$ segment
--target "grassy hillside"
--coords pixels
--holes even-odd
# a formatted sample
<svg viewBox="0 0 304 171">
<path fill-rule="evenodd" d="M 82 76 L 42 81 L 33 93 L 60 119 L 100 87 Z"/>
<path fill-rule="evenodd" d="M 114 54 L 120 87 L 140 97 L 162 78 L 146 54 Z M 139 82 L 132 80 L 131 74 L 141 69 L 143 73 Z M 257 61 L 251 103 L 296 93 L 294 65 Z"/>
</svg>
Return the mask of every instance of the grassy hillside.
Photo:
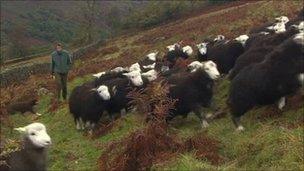
<svg viewBox="0 0 304 171">
<path fill-rule="evenodd" d="M 221 157 L 221 161 L 215 164 L 207 157 L 198 157 L 195 151 L 181 152 L 153 163 L 152 169 L 170 170 L 227 169 L 231 170 L 240 169 L 304 170 L 304 137 L 304 99 L 300 94 L 288 98 L 287 105 L 282 112 L 276 110 L 275 106 L 257 107 L 246 114 L 242 121 L 246 129 L 243 133 L 236 133 L 228 115 L 213 121 L 207 129 L 202 129 L 197 118 L 193 114 L 185 119 L 178 117 L 174 119 L 169 128 L 169 135 L 175 135 L 178 139 L 186 140 L 190 137 L 203 135 L 211 138 L 219 142 L 217 154 Z M 280 3 L 272 2 L 259 2 L 241 6 L 237 8 L 213 9 L 192 17 L 174 22 L 131 36 L 122 36 L 108 42 L 106 47 L 98 48 L 98 53 L 93 54 L 83 61 L 76 61 L 73 68 L 68 85 L 69 91 L 86 81 L 93 78 L 89 74 L 121 65 L 128 65 L 143 57 L 146 53 L 154 49 L 164 50 L 166 45 L 182 39 L 192 45 L 199 42 L 205 37 L 222 34 L 230 38 L 246 33 L 252 26 L 271 20 L 276 16 L 283 15 L 293 17 L 303 4 L 299 1 L 281 1 Z M 46 124 L 48 131 L 53 141 L 49 157 L 49 170 L 94 170 L 98 169 L 99 158 L 111 143 L 125 139 L 134 131 L 142 129 L 146 126 L 141 113 L 135 112 L 129 114 L 125 117 L 117 120 L 102 136 L 92 137 L 76 130 L 72 117 L 69 113 L 67 104 L 63 103 L 54 108 L 51 95 L 39 96 L 38 111 L 43 116 L 23 115 L 17 114 L 1 120 L 1 140 L 18 139 L 19 135 L 11 129 L 36 121 Z M 17 99 L 14 95 L 17 89 L 22 94 L 41 86 L 47 80 L 48 88 L 52 88 L 51 80 L 44 76 L 37 76 L 30 79 L 22 85 L 0 89 L 2 102 Z M 215 90 L 215 101 L 218 107 L 225 109 L 229 81 L 225 79 L 218 81 Z"/>
</svg>

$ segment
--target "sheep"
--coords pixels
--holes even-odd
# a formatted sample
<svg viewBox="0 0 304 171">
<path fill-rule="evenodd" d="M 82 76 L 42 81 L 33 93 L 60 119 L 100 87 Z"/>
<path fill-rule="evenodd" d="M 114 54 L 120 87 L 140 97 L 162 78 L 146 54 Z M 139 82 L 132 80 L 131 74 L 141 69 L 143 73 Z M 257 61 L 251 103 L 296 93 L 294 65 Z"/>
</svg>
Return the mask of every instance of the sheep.
<svg viewBox="0 0 304 171">
<path fill-rule="evenodd" d="M 204 43 L 198 44 L 197 46 L 199 49 L 199 54 L 197 55 L 199 60 L 211 60 L 217 64 L 219 72 L 223 74 L 227 74 L 233 67 L 237 59 L 244 51 L 244 47 L 246 42 L 249 37 L 246 35 L 242 35 L 226 43 L 219 44 L 209 47 L 208 48 L 208 44 Z"/>
<path fill-rule="evenodd" d="M 158 51 L 150 53 L 149 54 L 145 56 L 147 57 L 142 60 L 138 62 L 139 65 L 142 72 L 145 72 L 151 70 L 149 69 L 154 69 L 157 61 L 155 60 L 157 60 L 157 56 L 159 52 Z"/>
<path fill-rule="evenodd" d="M 210 61 L 204 63 L 203 67 L 194 72 L 185 74 L 181 75 L 183 76 L 177 75 L 172 75 L 166 79 L 170 85 L 169 92 L 169 97 L 173 99 L 177 99 L 177 102 L 175 104 L 175 108 L 171 110 L 169 114 L 166 118 L 167 122 L 174 118 L 175 116 L 180 115 L 187 116 L 189 112 L 193 111 L 200 120 L 202 127 L 207 127 L 208 123 L 205 116 L 201 116 L 201 107 L 209 107 L 211 103 L 211 99 L 213 94 L 212 87 L 213 89 L 214 80 L 219 77 L 219 73 L 216 67 L 216 64 Z"/>
<path fill-rule="evenodd" d="M 277 34 L 272 35 L 268 35 L 257 38 L 257 40 L 251 44 L 250 48 L 244 53 L 236 60 L 235 65 L 229 74 L 229 79 L 231 80 L 245 67 L 249 65 L 254 63 L 261 62 L 269 52 L 271 52 L 276 46 L 280 44 L 285 40 L 297 33 L 299 33 L 299 32 L 296 28 L 292 27 L 285 32 Z"/>
<path fill-rule="evenodd" d="M 303 64 L 304 62 L 304 53 L 303 49 L 304 43 L 304 33 L 299 33 L 285 41 L 268 54 L 262 62 L 253 64 L 243 69 L 232 81 L 229 93 L 228 104 L 231 112 L 232 120 L 238 131 L 244 130 L 244 127 L 240 123 L 240 118 L 250 109 L 257 105 L 268 105 L 279 101 L 279 107 L 283 106 L 285 102 L 283 97 L 287 95 L 295 93 L 301 85 L 298 76 L 304 72 Z"/>
<path fill-rule="evenodd" d="M 275 25 L 278 30 L 276 31 L 280 30 L 279 33 L 283 28 L 284 27 L 285 29 L 285 23 L 286 25 L 289 21 L 289 18 L 285 16 L 283 16 L 275 18 L 276 22 L 274 23 L 267 23 L 261 26 L 254 28 L 249 31 L 249 34 L 252 34 L 261 32 L 266 31 L 264 32 L 274 31 L 275 27 Z"/>
<path fill-rule="evenodd" d="M 20 151 L 17 151 L 10 153 L 6 161 L 9 167 L 8 171 L 9 170 L 34 170 L 32 171 L 39 170 L 47 170 L 47 150 L 48 148 L 51 144 L 51 139 L 49 135 L 47 134 L 46 127 L 41 123 L 33 123 L 23 127 L 15 128 L 15 131 L 16 130 L 22 134 L 22 146 Z"/>
<path fill-rule="evenodd" d="M 185 59 L 189 58 L 189 57 L 193 52 L 192 48 L 190 46 L 186 46 L 182 48 L 181 47 L 179 44 L 175 44 L 173 45 L 167 46 L 168 50 L 167 54 L 163 57 L 169 62 L 169 68 L 172 68 L 175 64 L 177 59 L 180 58 Z"/>
<path fill-rule="evenodd" d="M 97 124 L 101 117 L 104 111 L 105 102 L 111 98 L 111 94 L 108 87 L 104 85 L 100 85 L 97 89 L 94 84 L 83 84 L 85 85 L 78 86 L 74 88 L 69 98 L 69 109 L 71 114 L 73 115 L 77 130 L 81 130 L 85 129 L 85 125 L 86 123 L 86 127 L 92 130 L 96 124 Z"/>
<path fill-rule="evenodd" d="M 35 113 L 33 109 L 33 106 L 36 105 L 37 101 L 37 99 L 27 99 L 29 100 L 18 101 L 20 102 L 13 103 L 7 106 L 7 112 L 11 114 L 13 114 L 17 112 L 19 112 L 23 113 L 28 112 Z"/>
<path fill-rule="evenodd" d="M 225 36 L 221 35 L 217 35 L 216 38 L 215 37 L 213 41 L 215 42 L 219 42 L 225 40 Z"/>
<path fill-rule="evenodd" d="M 129 102 L 131 99 L 128 98 L 127 95 L 133 88 L 142 88 L 148 83 L 143 81 L 143 79 L 140 72 L 136 71 L 131 72 L 123 74 L 128 78 L 118 78 L 106 81 L 103 84 L 112 89 L 115 93 L 111 98 L 106 104 L 105 109 L 109 114 L 112 119 L 115 113 L 118 113 L 126 110 L 130 107 Z M 146 75 L 150 75 L 152 73 L 146 73 Z"/>
<path fill-rule="evenodd" d="M 156 70 L 152 69 L 153 70 L 150 70 L 144 73 L 141 73 L 141 75 L 144 79 L 145 78 L 150 82 L 151 82 L 157 79 L 158 75 L 158 72 Z"/>
<path fill-rule="evenodd" d="M 138 71 L 141 72 L 141 67 L 139 63 L 135 63 L 131 65 L 128 70 L 130 72 L 134 71 Z"/>
</svg>

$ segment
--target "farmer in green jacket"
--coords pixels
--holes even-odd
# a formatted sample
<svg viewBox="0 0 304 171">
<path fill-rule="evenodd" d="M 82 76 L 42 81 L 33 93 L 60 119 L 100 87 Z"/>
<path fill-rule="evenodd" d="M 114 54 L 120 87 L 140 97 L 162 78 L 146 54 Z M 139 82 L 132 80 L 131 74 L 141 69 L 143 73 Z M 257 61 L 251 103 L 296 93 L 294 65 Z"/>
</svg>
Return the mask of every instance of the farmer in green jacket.
<svg viewBox="0 0 304 171">
<path fill-rule="evenodd" d="M 62 91 L 62 96 L 64 100 L 66 100 L 67 94 L 67 81 L 68 71 L 70 70 L 72 63 L 71 57 L 68 51 L 62 49 L 62 45 L 61 43 L 57 43 L 56 45 L 56 49 L 51 55 L 51 73 L 54 78 L 55 75 L 56 84 L 56 88 L 58 101 L 60 99 L 61 93 Z"/>
</svg>

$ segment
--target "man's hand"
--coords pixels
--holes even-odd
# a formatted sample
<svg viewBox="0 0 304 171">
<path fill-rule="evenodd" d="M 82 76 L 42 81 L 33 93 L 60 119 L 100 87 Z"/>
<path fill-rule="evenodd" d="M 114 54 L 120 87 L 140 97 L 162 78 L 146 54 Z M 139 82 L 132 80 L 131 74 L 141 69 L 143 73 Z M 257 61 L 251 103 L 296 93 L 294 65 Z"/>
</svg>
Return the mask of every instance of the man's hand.
<svg viewBox="0 0 304 171">
<path fill-rule="evenodd" d="M 55 79 L 55 78 L 54 74 L 51 74 L 50 78 L 51 76 L 51 79 Z"/>
</svg>

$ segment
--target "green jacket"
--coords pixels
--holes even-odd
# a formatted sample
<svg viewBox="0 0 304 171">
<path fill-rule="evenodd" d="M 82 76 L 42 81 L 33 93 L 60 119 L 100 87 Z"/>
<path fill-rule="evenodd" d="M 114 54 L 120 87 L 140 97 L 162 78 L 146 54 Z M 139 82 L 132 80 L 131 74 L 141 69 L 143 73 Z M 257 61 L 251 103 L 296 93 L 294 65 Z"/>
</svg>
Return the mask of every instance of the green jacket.
<svg viewBox="0 0 304 171">
<path fill-rule="evenodd" d="M 65 50 L 60 51 L 62 52 L 58 52 L 56 51 L 52 52 L 51 57 L 51 69 L 52 75 L 54 72 L 59 73 L 68 73 L 68 72 L 70 69 L 72 64 L 72 60 L 70 54 Z"/>
</svg>

